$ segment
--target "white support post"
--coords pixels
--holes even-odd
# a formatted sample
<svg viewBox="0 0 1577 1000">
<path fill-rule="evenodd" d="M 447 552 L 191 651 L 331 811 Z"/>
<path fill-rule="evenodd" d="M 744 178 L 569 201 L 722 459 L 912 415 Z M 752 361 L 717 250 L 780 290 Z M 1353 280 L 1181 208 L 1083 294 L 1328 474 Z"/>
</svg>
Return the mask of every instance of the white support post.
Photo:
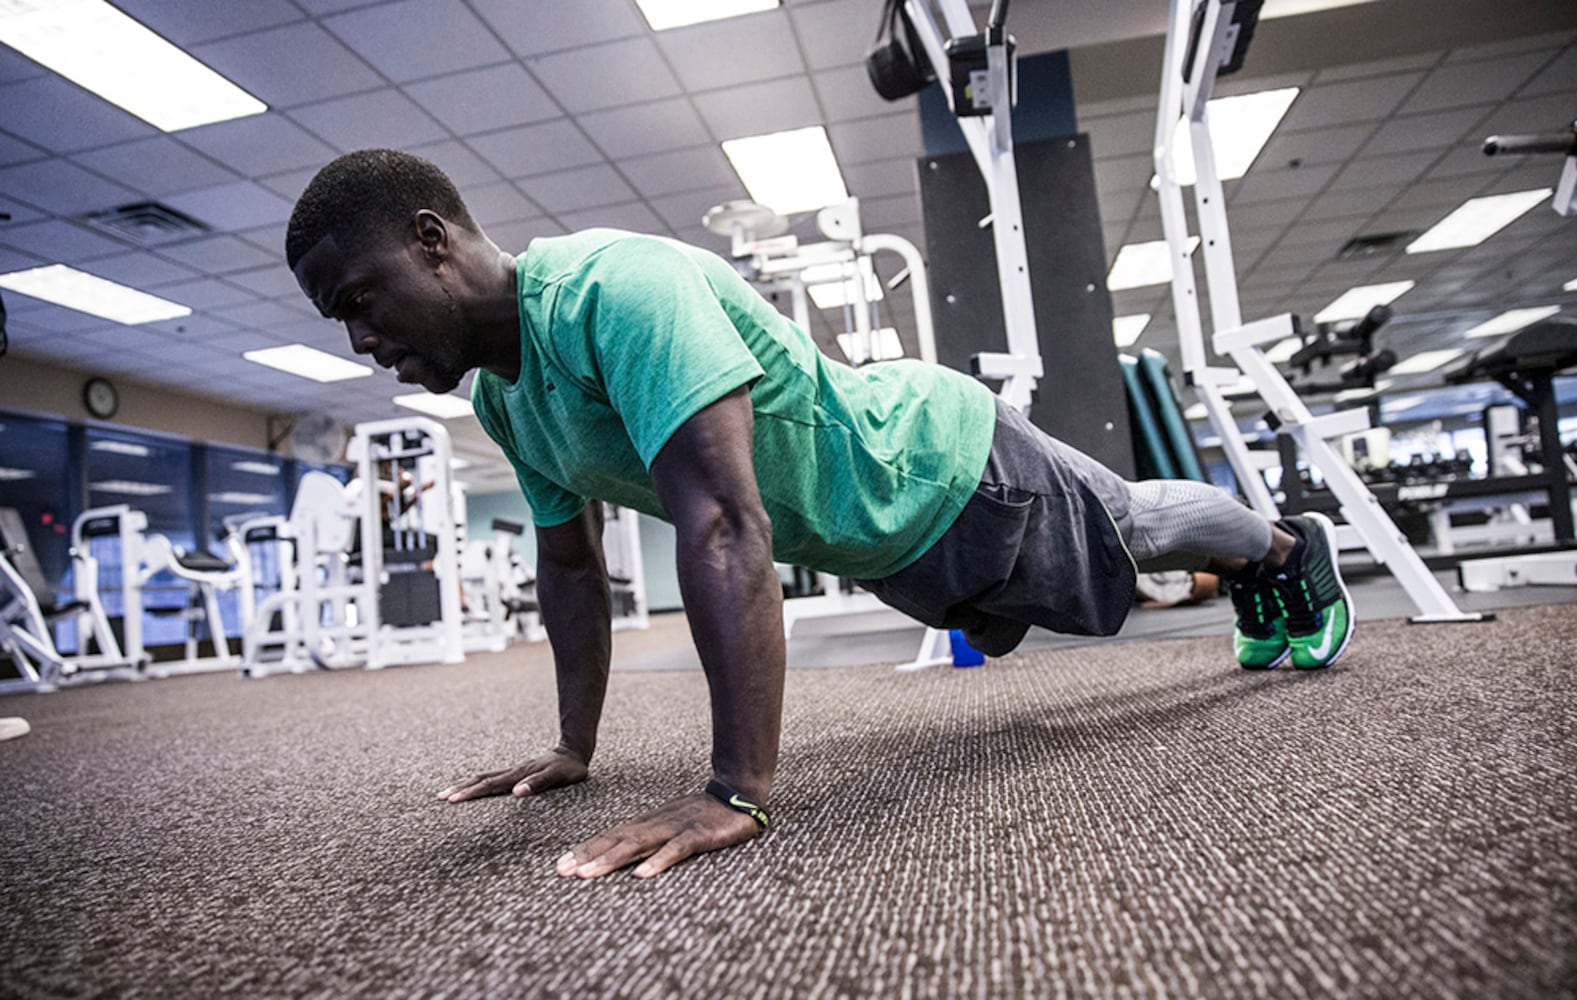
<svg viewBox="0 0 1577 1000">
<path fill-rule="evenodd" d="M 1326 438 L 1368 427 L 1367 416 L 1343 413 L 1316 420 L 1283 376 L 1264 355 L 1262 345 L 1294 336 L 1293 317 L 1284 314 L 1244 325 L 1241 315 L 1224 201 L 1209 134 L 1207 107 L 1221 60 L 1228 52 L 1234 0 L 1206 0 L 1194 60 L 1185 83 L 1183 74 L 1193 9 L 1191 0 L 1172 0 L 1156 129 L 1155 158 L 1163 223 L 1173 263 L 1173 299 L 1185 372 L 1198 391 L 1240 483 L 1254 508 L 1267 517 L 1275 517 L 1275 507 L 1220 391 L 1237 373 L 1207 366 L 1181 193 L 1174 162 L 1177 121 L 1188 122 L 1195 169 L 1195 195 L 1212 309 L 1214 351 L 1232 357 L 1309 462 L 1322 472 L 1346 519 L 1376 559 L 1389 567 L 1421 612 L 1414 621 L 1462 621 L 1482 618 L 1459 610 L 1370 491 Z"/>
</svg>

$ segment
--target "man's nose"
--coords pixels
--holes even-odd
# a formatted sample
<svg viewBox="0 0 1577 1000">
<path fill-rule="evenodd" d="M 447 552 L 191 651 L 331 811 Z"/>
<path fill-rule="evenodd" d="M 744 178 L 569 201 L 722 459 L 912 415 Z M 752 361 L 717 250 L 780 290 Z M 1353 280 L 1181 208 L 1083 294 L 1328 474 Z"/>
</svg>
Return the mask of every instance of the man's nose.
<svg viewBox="0 0 1577 1000">
<path fill-rule="evenodd" d="M 346 328 L 353 351 L 358 354 L 370 354 L 378 345 L 378 340 L 375 334 L 361 323 L 352 321 L 346 323 Z"/>
</svg>

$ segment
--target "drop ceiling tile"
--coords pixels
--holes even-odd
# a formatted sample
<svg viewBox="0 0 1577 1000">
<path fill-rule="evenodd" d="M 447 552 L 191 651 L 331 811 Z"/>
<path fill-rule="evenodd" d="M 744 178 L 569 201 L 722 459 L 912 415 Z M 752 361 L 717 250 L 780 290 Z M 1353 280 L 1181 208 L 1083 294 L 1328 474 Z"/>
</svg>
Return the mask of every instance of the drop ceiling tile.
<svg viewBox="0 0 1577 1000">
<path fill-rule="evenodd" d="M 590 46 L 623 38 L 646 35 L 649 29 L 644 19 L 628 0 L 575 0 L 572 4 L 558 0 L 471 0 L 471 7 L 498 32 L 508 46 L 519 55 L 529 56 L 551 51 Z"/>
<path fill-rule="evenodd" d="M 380 90 L 297 108 L 290 112 L 292 118 L 343 152 L 374 147 L 403 148 L 449 138 L 446 130 L 401 93 L 393 90 Z"/>
<path fill-rule="evenodd" d="M 1393 118 L 1383 123 L 1364 148 L 1361 155 L 1367 158 L 1388 153 L 1431 149 L 1443 151 L 1458 144 L 1473 127 L 1484 119 L 1491 108 L 1486 105 L 1435 113 Z"/>
<path fill-rule="evenodd" d="M 4 132 L 0 132 L 0 166 L 9 165 L 44 158 L 50 155 L 44 150 L 21 139 Z"/>
<path fill-rule="evenodd" d="M 297 200 L 320 168 L 316 167 L 308 167 L 301 169 L 259 178 L 258 183 L 292 204 Z"/>
<path fill-rule="evenodd" d="M 538 218 L 507 223 L 496 226 L 489 230 L 489 235 L 500 248 L 511 253 L 518 253 L 524 251 L 531 240 L 540 237 L 550 237 L 564 235 L 568 229 L 551 219 L 545 218 Z"/>
<path fill-rule="evenodd" d="M 1352 81 L 1316 85 L 1304 91 L 1296 98 L 1280 126 L 1280 130 L 1297 131 L 1331 127 L 1384 118 L 1392 113 L 1422 79 L 1424 74 L 1413 72 Z"/>
<path fill-rule="evenodd" d="M 1577 91 L 1577 43 L 1569 47 L 1552 60 L 1517 92 L 1520 97 L 1534 96 L 1552 93 L 1568 95 Z"/>
<path fill-rule="evenodd" d="M 668 30 L 656 34 L 657 45 L 675 71 L 683 87 L 691 93 L 722 88 L 806 72 L 797 46 L 784 43 L 792 37 L 787 14 L 781 9 L 745 15 Z"/>
<path fill-rule="evenodd" d="M 458 0 L 401 0 L 373 5 L 323 19 L 322 25 L 382 74 L 398 83 L 506 61 L 511 57 L 486 26 Z"/>
<path fill-rule="evenodd" d="M 1550 53 L 1546 51 L 1521 54 L 1503 58 L 1446 64 L 1432 71 L 1399 109 L 1406 114 L 1477 105 L 1504 98 L 1526 83 L 1549 59 Z"/>
<path fill-rule="evenodd" d="M 1494 133 L 1545 132 L 1556 131 L 1570 125 L 1577 112 L 1573 111 L 1573 95 L 1566 93 L 1514 99 L 1495 109 L 1485 117 L 1477 131 L 1483 134 L 1473 136 L 1480 139 Z"/>
<path fill-rule="evenodd" d="M 169 205 L 219 231 L 239 230 L 288 219 L 293 204 L 260 185 L 247 180 L 168 196 L 166 200 Z"/>
<path fill-rule="evenodd" d="M 849 165 L 842 169 L 849 193 L 862 199 L 908 194 L 918 198 L 918 192 L 915 161 L 910 158 L 904 158 Z"/>
<path fill-rule="evenodd" d="M 462 192 L 474 185 L 490 184 L 500 180 L 499 174 L 492 167 L 459 141 L 452 140 L 435 144 L 413 147 L 409 151 L 438 165 Z"/>
<path fill-rule="evenodd" d="M 12 200 L 0 195 L 0 224 L 9 225 L 40 220 L 47 217 L 47 213 L 37 209 Z"/>
<path fill-rule="evenodd" d="M 15 271 L 26 270 L 45 265 L 51 262 L 35 255 L 25 253 L 5 247 L 0 246 L 0 274 L 10 273 Z M 14 298 L 8 307 L 13 317 L 20 311 Z M 31 302 L 37 300 L 25 300 Z"/>
<path fill-rule="evenodd" d="M 659 235 L 668 235 L 669 227 L 642 202 L 629 202 L 624 204 L 604 206 L 580 211 L 560 213 L 558 219 L 570 232 L 597 227 L 606 227 Z"/>
<path fill-rule="evenodd" d="M 814 74 L 812 79 L 827 121 L 836 122 L 901 113 L 918 114 L 918 98 L 911 96 L 895 102 L 887 102 L 873 89 L 863 64 L 826 70 Z"/>
<path fill-rule="evenodd" d="M 228 274 L 225 280 L 248 290 L 260 297 L 268 299 L 289 298 L 306 301 L 294 276 L 281 257 L 275 264 L 253 269 Z"/>
<path fill-rule="evenodd" d="M 712 138 L 688 98 L 674 98 L 575 116 L 583 131 L 610 157 L 620 159 L 709 144 Z"/>
<path fill-rule="evenodd" d="M 534 201 L 551 214 L 620 203 L 637 199 L 637 193 L 608 165 L 599 165 L 523 179 L 517 185 Z"/>
<path fill-rule="evenodd" d="M 840 165 L 845 166 L 897 157 L 919 158 L 923 153 L 918 115 L 899 114 L 853 122 L 833 124 L 828 127 L 828 136 Z"/>
<path fill-rule="evenodd" d="M 67 161 L 57 159 L 15 165 L 0 169 L 0 188 L 7 196 L 53 213 L 65 215 L 77 215 L 140 200 L 133 190 L 114 183 Z"/>
<path fill-rule="evenodd" d="M 158 254 L 210 274 L 224 274 L 273 264 L 277 257 L 231 235 L 217 235 L 159 248 Z"/>
<path fill-rule="evenodd" d="M 40 65 L 7 46 L 0 45 L 0 84 L 4 84 L 47 75 L 50 72 Z"/>
<path fill-rule="evenodd" d="M 133 252 L 104 257 L 100 257 L 82 265 L 80 269 L 104 278 L 138 289 L 151 289 L 155 286 L 194 278 L 196 274 L 191 269 L 165 260 L 155 255 L 143 252 Z M 163 292 L 157 292 L 162 297 L 169 297 Z"/>
<path fill-rule="evenodd" d="M 127 244 L 101 236 L 87 228 L 65 220 L 53 219 L 41 222 L 8 225 L 0 229 L 0 245 L 54 262 L 74 263 L 84 259 L 127 251 Z"/>
<path fill-rule="evenodd" d="M 648 38 L 634 38 L 594 46 L 565 53 L 533 57 L 527 61 L 527 67 L 558 102 L 573 114 L 677 95 L 682 90 L 655 45 Z"/>
<path fill-rule="evenodd" d="M 1362 218 L 1370 216 L 1384 208 L 1396 197 L 1400 188 L 1388 188 L 1339 191 L 1327 191 L 1311 201 L 1301 217 L 1302 221 L 1318 222 L 1344 218 Z"/>
<path fill-rule="evenodd" d="M 298 23 L 194 47 L 192 54 L 272 107 L 287 108 L 382 86 L 386 81 L 316 23 Z"/>
<path fill-rule="evenodd" d="M 43 307 L 26 314 L 26 322 L 34 328 L 53 334 L 68 333 L 90 329 L 100 326 L 105 322 L 102 318 L 52 304 L 47 304 Z"/>
<path fill-rule="evenodd" d="M 235 173 L 188 148 L 172 137 L 158 136 L 74 154 L 71 159 L 81 165 L 154 197 L 159 197 L 172 192 L 220 184 L 238 179 Z"/>
<path fill-rule="evenodd" d="M 1397 191 L 1424 175 L 1441 155 L 1437 149 L 1391 155 L 1368 157 L 1352 161 L 1335 177 L 1330 186 L 1332 191 L 1385 188 Z"/>
<path fill-rule="evenodd" d="M 1256 161 L 1256 165 L 1284 167 L 1296 160 L 1306 166 L 1315 164 L 1341 162 L 1351 158 L 1379 126 L 1376 122 L 1316 129 L 1302 132 L 1288 132 L 1280 128 L 1267 144 Z"/>
<path fill-rule="evenodd" d="M 286 222 L 282 222 L 239 231 L 233 235 L 262 250 L 272 259 L 283 255 L 286 238 Z"/>
<path fill-rule="evenodd" d="M 259 30 L 302 19 L 302 11 L 286 0 L 248 0 L 244 3 L 215 3 L 210 0 L 117 0 L 116 6 L 157 33 L 184 48 L 212 40 Z"/>
<path fill-rule="evenodd" d="M 52 74 L 0 86 L 0 108 L 29 110 L 26 115 L 10 114 L 4 120 L 5 129 L 20 138 L 54 152 L 72 152 L 158 134 L 155 128 L 105 100 Z"/>
<path fill-rule="evenodd" d="M 468 188 L 462 192 L 467 207 L 475 221 L 486 229 L 497 223 L 533 218 L 542 215 L 541 209 L 528 199 L 511 183 L 501 182 Z"/>
<path fill-rule="evenodd" d="M 314 315 L 308 301 L 303 297 L 299 306 L 279 300 L 261 301 L 233 306 L 220 307 L 210 310 L 211 315 L 227 320 L 241 327 L 266 328 L 295 323 Z"/>
<path fill-rule="evenodd" d="M 1470 140 L 1447 152 L 1430 169 L 1424 179 L 1438 179 L 1473 174 L 1492 174 L 1506 170 L 1507 157 L 1490 157 L 1483 153 L 1481 140 L 1469 136 Z"/>
<path fill-rule="evenodd" d="M 804 77 L 794 77 L 769 82 L 744 85 L 733 89 L 696 95 L 694 99 L 701 116 L 713 134 L 721 140 L 807 127 L 821 122 L 821 114 L 808 79 Z"/>
<path fill-rule="evenodd" d="M 578 166 L 602 162 L 603 157 L 567 118 L 468 138 L 467 143 L 504 177 L 515 178 L 552 172 Z"/>
<path fill-rule="evenodd" d="M 1438 207 L 1442 216 L 1454 209 L 1464 201 L 1478 194 L 1484 187 L 1484 178 L 1472 175 L 1419 182 L 1406 187 L 1391 204 L 1390 208 L 1404 211 L 1416 208 Z"/>
<path fill-rule="evenodd" d="M 621 161 L 618 166 L 634 187 L 645 197 L 654 197 L 686 191 L 726 185 L 737 177 L 720 147 L 708 145 Z"/>
<path fill-rule="evenodd" d="M 832 0 L 822 3 L 791 5 L 787 9 L 811 70 L 818 70 L 861 63 L 877 32 L 881 11 L 880 5 L 863 0 Z"/>
<path fill-rule="evenodd" d="M 197 310 L 203 310 L 255 301 L 254 295 L 222 280 L 214 278 L 205 278 L 158 287 L 158 294 Z"/>
<path fill-rule="evenodd" d="M 1294 169 L 1265 170 L 1255 169 L 1242 180 L 1235 193 L 1229 200 L 1229 206 L 1244 205 L 1261 202 L 1311 197 L 1325 187 L 1335 175 L 1338 169 L 1335 164 L 1307 165 Z"/>
<path fill-rule="evenodd" d="M 1119 192 L 1150 192 L 1149 183 L 1154 174 L 1153 157 L 1149 154 L 1136 154 L 1127 156 L 1107 158 L 1096 161 L 1094 168 L 1096 186 L 1102 197 Z"/>
<path fill-rule="evenodd" d="M 453 74 L 404 86 L 405 93 L 457 135 L 467 135 L 501 129 L 557 117 L 562 113 L 550 96 L 516 62 Z M 495 95 L 489 99 L 479 99 L 479 95 Z"/>
<path fill-rule="evenodd" d="M 325 163 L 337 152 L 279 113 L 266 113 L 183 131 L 180 135 L 182 141 L 245 176 L 253 177 Z"/>
<path fill-rule="evenodd" d="M 677 231 L 698 228 L 708 209 L 730 201 L 746 199 L 748 196 L 742 184 L 735 177 L 730 183 L 716 188 L 688 192 L 648 200 L 651 206 L 661 218 Z"/>
</svg>

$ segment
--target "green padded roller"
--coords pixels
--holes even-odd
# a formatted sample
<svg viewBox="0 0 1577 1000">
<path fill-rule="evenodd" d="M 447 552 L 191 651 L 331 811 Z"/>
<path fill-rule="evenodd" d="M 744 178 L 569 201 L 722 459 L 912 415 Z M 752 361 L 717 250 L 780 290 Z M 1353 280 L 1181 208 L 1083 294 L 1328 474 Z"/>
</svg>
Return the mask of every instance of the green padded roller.
<svg viewBox="0 0 1577 1000">
<path fill-rule="evenodd" d="M 1195 446 L 1186 421 L 1183 417 L 1169 373 L 1165 356 L 1157 351 L 1147 348 L 1141 351 L 1139 367 L 1143 380 L 1149 385 L 1151 402 L 1156 411 L 1167 442 L 1169 452 L 1182 478 L 1203 482 L 1207 480 L 1198 458 Z"/>
<path fill-rule="evenodd" d="M 1154 409 L 1141 377 L 1139 360 L 1123 353 L 1119 359 L 1129 401 L 1135 440 L 1135 454 L 1140 478 L 1178 478 L 1176 468 L 1155 415 Z"/>
</svg>

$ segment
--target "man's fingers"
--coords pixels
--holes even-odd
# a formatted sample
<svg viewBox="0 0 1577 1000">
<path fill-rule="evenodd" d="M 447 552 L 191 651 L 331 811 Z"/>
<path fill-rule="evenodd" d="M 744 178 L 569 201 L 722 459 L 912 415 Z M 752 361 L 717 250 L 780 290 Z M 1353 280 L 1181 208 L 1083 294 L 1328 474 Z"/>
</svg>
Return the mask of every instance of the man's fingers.
<svg viewBox="0 0 1577 1000">
<path fill-rule="evenodd" d="M 695 854 L 707 850 L 693 833 L 686 831 L 668 841 L 636 868 L 633 873 L 637 878 L 646 878 L 660 873 Z"/>
</svg>

